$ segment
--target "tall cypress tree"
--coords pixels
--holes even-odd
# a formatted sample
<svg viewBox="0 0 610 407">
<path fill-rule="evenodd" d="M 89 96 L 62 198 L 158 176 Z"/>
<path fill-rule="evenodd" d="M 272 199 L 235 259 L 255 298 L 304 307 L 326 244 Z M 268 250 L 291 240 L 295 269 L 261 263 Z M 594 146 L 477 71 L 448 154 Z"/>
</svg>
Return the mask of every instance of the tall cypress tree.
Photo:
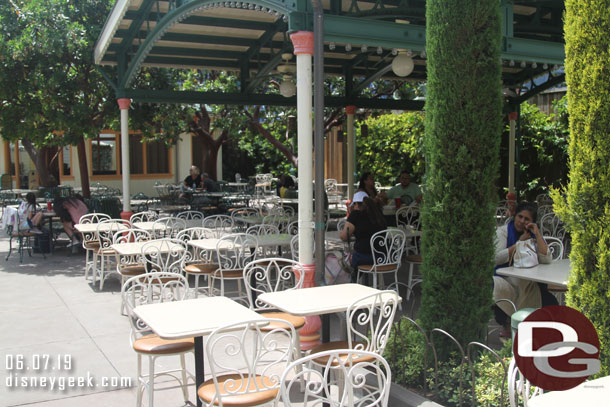
<svg viewBox="0 0 610 407">
<path fill-rule="evenodd" d="M 570 256 L 572 269 L 567 298 L 567 304 L 581 311 L 591 320 L 597 331 L 600 339 L 600 356 L 602 367 L 601 375 L 610 375 L 610 125 L 610 34 L 610 0 L 566 0 L 565 25 L 566 56 L 565 67 L 567 85 L 570 139 L 569 150 L 569 181 L 567 189 L 567 199 L 562 200 L 558 191 L 554 193 L 557 211 L 569 228 L 572 238 L 572 250 Z"/>
<path fill-rule="evenodd" d="M 421 319 L 427 329 L 439 327 L 454 335 L 462 344 L 481 339 L 491 315 L 491 287 L 494 253 L 494 210 L 496 203 L 494 183 L 497 179 L 502 112 L 500 56 L 500 13 L 498 0 L 427 0 L 426 20 L 427 84 L 425 141 L 426 171 L 422 218 L 424 234 L 422 240 L 423 266 L 423 293 Z"/>
</svg>

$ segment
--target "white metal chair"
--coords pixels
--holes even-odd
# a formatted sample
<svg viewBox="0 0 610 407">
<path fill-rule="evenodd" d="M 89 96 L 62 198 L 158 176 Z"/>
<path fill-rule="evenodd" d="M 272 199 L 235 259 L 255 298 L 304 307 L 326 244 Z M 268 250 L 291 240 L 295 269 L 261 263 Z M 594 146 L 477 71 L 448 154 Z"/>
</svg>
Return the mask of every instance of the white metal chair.
<svg viewBox="0 0 610 407">
<path fill-rule="evenodd" d="M 220 238 L 216 246 L 216 257 L 219 266 L 210 276 L 210 297 L 216 293 L 222 296 L 225 295 L 225 283 L 228 281 L 236 281 L 238 298 L 236 299 L 247 300 L 242 290 L 243 276 L 243 271 L 247 263 L 255 260 L 258 249 L 258 243 L 255 237 L 244 233 L 237 233 L 224 236 Z M 216 291 L 215 283 L 218 279 L 220 283 L 220 288 Z"/>
<path fill-rule="evenodd" d="M 128 278 L 143 274 L 147 271 L 140 254 L 135 256 L 125 255 L 121 255 L 115 253 L 116 258 L 117 272 L 121 277 L 121 285 L 122 289 Z M 114 234 L 113 239 L 113 244 L 118 244 L 136 242 L 142 242 L 151 240 L 151 234 L 147 231 L 141 229 L 134 228 L 124 231 L 119 231 Z M 125 308 L 122 295 L 120 311 L 122 315 Z"/>
<path fill-rule="evenodd" d="M 246 233 L 255 237 L 267 235 L 276 235 L 281 234 L 277 226 L 272 224 L 262 224 L 260 225 L 254 225 L 249 227 L 246 231 Z M 259 247 L 259 252 L 258 257 L 274 257 L 278 256 L 278 246 L 267 246 L 265 247 Z"/>
<path fill-rule="evenodd" d="M 259 295 L 270 292 L 284 291 L 302 288 L 305 274 L 303 266 L 296 261 L 283 258 L 265 258 L 250 262 L 245 267 L 243 273 L 249 308 L 260 313 L 268 318 L 275 318 L 289 321 L 297 331 L 297 333 L 294 338 L 295 359 L 300 357 L 300 343 L 298 331 L 305 325 L 305 318 L 287 313 L 274 310 L 266 303 L 259 299 Z M 263 331 L 275 328 L 271 324 L 261 328 Z"/>
<path fill-rule="evenodd" d="M 298 233 L 298 219 L 297 221 L 293 221 L 288 224 L 286 230 L 287 233 L 291 235 L 297 235 Z"/>
<path fill-rule="evenodd" d="M 267 319 L 262 324 L 260 320 L 245 321 L 228 325 L 217 329 L 210 334 L 205 346 L 205 353 L 212 377 L 199 386 L 197 394 L 205 406 L 217 406 L 248 407 L 270 405 L 276 405 L 279 392 L 281 374 L 292 360 L 295 329 L 288 321 L 277 319 Z M 276 327 L 271 330 L 263 330 L 266 321 Z"/>
<path fill-rule="evenodd" d="M 199 293 L 199 277 L 204 276 L 208 283 L 207 289 L 209 292 L 209 275 L 218 268 L 218 264 L 214 263 L 215 252 L 203 250 L 188 245 L 188 241 L 192 240 L 207 239 L 216 239 L 215 231 L 202 227 L 194 227 L 178 232 L 177 239 L 186 243 L 188 248 L 184 263 L 184 271 L 187 276 L 194 276 L 195 280 L 195 298 L 197 298 Z"/>
<path fill-rule="evenodd" d="M 512 357 L 507 374 L 507 378 L 510 407 L 518 407 L 522 404 L 519 403 L 519 398 L 523 399 L 523 405 L 527 406 L 528 400 L 539 395 L 543 394 L 543 389 L 532 386 L 528 380 L 523 376 L 516 365 L 515 357 Z"/>
<path fill-rule="evenodd" d="M 184 263 L 187 253 L 187 249 L 186 245 L 182 240 L 166 238 L 164 239 L 157 239 L 147 242 L 142 246 L 141 255 L 146 268 L 146 272 L 161 272 L 178 274 L 182 275 Z"/>
<path fill-rule="evenodd" d="M 190 210 L 188 211 L 184 211 L 177 213 L 176 217 L 180 219 L 184 219 L 187 227 L 199 227 L 203 226 L 203 222 L 204 216 L 203 212 Z"/>
<path fill-rule="evenodd" d="M 248 225 L 247 223 L 241 221 L 241 218 L 246 217 L 256 217 L 261 215 L 259 209 L 250 207 L 243 207 L 234 209 L 231 213 L 231 218 L 233 221 L 234 228 L 238 228 L 238 231 L 241 232 L 247 229 Z"/>
<path fill-rule="evenodd" d="M 391 370 L 386 360 L 380 354 L 358 350 L 333 350 L 315 354 L 311 354 L 293 362 L 286 368 L 281 378 L 281 401 L 285 407 L 314 405 L 319 406 L 325 404 L 335 407 L 345 407 L 349 406 L 364 407 L 388 407 L 391 382 Z M 327 362 L 314 368 L 309 367 L 312 360 L 317 357 L 324 358 Z M 298 382 L 301 386 L 302 379 L 307 381 L 304 391 L 300 388 L 292 389 Z"/>
<path fill-rule="evenodd" d="M 159 338 L 133 311 L 136 306 L 153 303 L 185 300 L 188 290 L 188 282 L 184 276 L 171 273 L 153 272 L 132 277 L 126 281 L 122 289 L 123 300 L 126 306 L 131 327 L 130 342 L 137 355 L 137 375 L 138 379 L 137 398 L 137 406 L 141 406 L 143 393 L 147 389 L 149 406 L 154 407 L 154 384 L 156 378 L 160 376 L 170 376 L 178 380 L 183 393 L 184 401 L 188 403 L 187 376 L 194 382 L 194 376 L 186 371 L 185 354 L 194 352 L 194 342 L 192 338 L 175 340 L 167 340 Z M 181 369 L 158 372 L 155 371 L 156 358 L 167 356 L 180 356 Z M 142 356 L 148 356 L 148 374 L 142 374 Z M 180 373 L 180 377 L 174 375 Z"/>
<path fill-rule="evenodd" d="M 156 212 L 152 211 L 141 211 L 143 212 L 134 213 L 129 219 L 132 224 L 136 222 L 153 222 L 158 219 L 158 215 Z"/>
<path fill-rule="evenodd" d="M 405 230 L 406 235 L 408 231 L 416 231 L 420 230 L 420 217 L 419 208 L 415 206 L 408 206 L 404 207 L 401 207 L 397 210 L 395 215 L 397 228 L 398 227 Z M 419 252 L 418 237 L 413 236 L 406 239 L 406 245 L 405 249 L 406 253 L 418 254 Z"/>
<path fill-rule="evenodd" d="M 553 261 L 559 260 L 564 258 L 564 250 L 562 241 L 558 238 L 550 236 L 543 236 L 543 238 L 547 244 L 547 246 L 551 252 L 552 257 Z"/>
<path fill-rule="evenodd" d="M 95 232 L 91 233 L 83 233 L 82 245 L 86 252 L 86 257 L 85 278 L 88 279 L 89 271 L 93 269 L 92 274 L 95 283 L 95 272 L 97 265 L 97 251 L 99 248 L 99 241 Z M 91 213 L 83 215 L 79 220 L 79 223 L 86 224 L 98 223 L 111 218 L 109 215 L 102 213 Z"/>
<path fill-rule="evenodd" d="M 291 247 L 291 256 L 293 260 L 298 261 L 299 259 L 299 254 L 300 246 L 299 235 L 297 234 L 291 238 L 290 249 Z M 312 245 L 310 249 L 312 253 L 313 256 L 315 256 L 315 242 L 312 241 Z"/>
<path fill-rule="evenodd" d="M 548 248 L 551 252 L 553 262 L 564 258 L 564 249 L 562 241 L 558 238 L 549 236 L 543 236 Z M 549 284 L 548 289 L 556 298 L 559 304 L 564 304 L 565 300 L 565 292 L 568 291 L 566 287 Z"/>
<path fill-rule="evenodd" d="M 96 274 L 99 278 L 99 289 L 102 290 L 106 278 L 108 277 L 107 272 L 110 268 L 110 264 L 115 258 L 115 251 L 110 247 L 114 242 L 114 237 L 117 232 L 121 231 L 125 231 L 131 228 L 131 224 L 128 220 L 122 219 L 107 219 L 100 222 L 97 227 L 97 232 L 96 232 L 99 243 L 99 247 L 96 253 L 97 262 L 99 266 L 95 271 Z M 94 275 L 94 284 L 97 278 Z"/>
<path fill-rule="evenodd" d="M 347 329 L 347 341 L 336 341 L 324 343 L 311 349 L 311 355 L 330 350 L 339 350 L 344 349 L 359 350 L 376 353 L 382 355 L 388 340 L 399 301 L 398 294 L 393 290 L 387 290 L 365 296 L 353 302 L 346 311 Z M 316 357 L 311 360 L 318 364 L 324 364 L 328 361 L 321 357 Z"/>
<path fill-rule="evenodd" d="M 375 233 L 371 238 L 370 242 L 373 261 L 373 265 L 360 265 L 357 269 L 357 281 L 359 281 L 362 274 L 371 274 L 373 278 L 373 287 L 378 288 L 377 282 L 378 276 L 385 274 L 394 274 L 394 283 L 398 284 L 398 279 L 397 275 L 400 267 L 405 244 L 406 236 L 402 230 L 398 229 L 388 229 Z"/>
<path fill-rule="evenodd" d="M 224 215 L 210 215 L 212 216 L 205 217 L 203 221 L 203 227 L 214 230 L 217 238 L 219 238 L 225 235 L 233 233 L 234 224 L 233 220 L 230 216 Z"/>
<path fill-rule="evenodd" d="M 163 217 L 155 220 L 152 226 L 152 233 L 155 238 L 175 238 L 179 231 L 186 229 L 186 220 L 174 217 Z"/>
</svg>

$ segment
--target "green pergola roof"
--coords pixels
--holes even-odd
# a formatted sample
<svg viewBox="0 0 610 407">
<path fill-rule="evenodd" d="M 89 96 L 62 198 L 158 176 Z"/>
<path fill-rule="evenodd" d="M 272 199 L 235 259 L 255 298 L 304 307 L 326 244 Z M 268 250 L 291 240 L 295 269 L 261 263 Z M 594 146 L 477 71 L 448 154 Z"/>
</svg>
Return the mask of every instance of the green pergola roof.
<svg viewBox="0 0 610 407">
<path fill-rule="evenodd" d="M 302 30 L 312 31 L 312 10 L 310 0 L 225 1 L 203 0 L 118 0 L 95 47 L 95 63 L 106 66 L 116 66 L 112 73 L 106 72 L 116 88 L 118 97 L 130 97 L 137 101 L 160 102 L 294 105 L 297 99 L 265 93 L 266 80 L 283 63 L 282 54 L 293 52 L 289 33 Z M 340 75 L 346 78 L 345 96 L 325 99 L 327 106 L 342 106 L 353 104 L 358 106 L 400 109 L 421 109 L 423 102 L 414 100 L 370 99 L 361 96 L 362 90 L 376 79 L 424 81 L 426 77 L 425 38 L 425 0 L 326 0 L 322 2 L 324 10 L 324 70 L 326 75 Z M 502 66 L 503 88 L 518 89 L 529 82 L 528 91 L 516 99 L 522 99 L 563 81 L 563 74 L 555 74 L 554 66 L 564 64 L 563 20 L 564 0 L 510 1 L 503 0 L 501 4 L 503 23 Z M 141 66 L 225 70 L 234 72 L 240 79 L 241 92 L 233 94 L 139 90 L 130 87 Z M 407 78 L 397 78 L 390 69 L 395 50 L 411 50 L 416 68 Z"/>
</svg>

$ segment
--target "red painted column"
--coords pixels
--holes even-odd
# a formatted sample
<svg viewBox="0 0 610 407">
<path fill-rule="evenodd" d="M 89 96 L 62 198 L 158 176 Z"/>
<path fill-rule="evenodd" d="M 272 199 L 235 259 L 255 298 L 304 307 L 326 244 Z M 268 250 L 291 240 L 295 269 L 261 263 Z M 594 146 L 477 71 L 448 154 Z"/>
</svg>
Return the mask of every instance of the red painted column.
<svg viewBox="0 0 610 407">
<path fill-rule="evenodd" d="M 122 219 L 129 219 L 133 213 L 130 206 L 130 171 L 129 148 L 129 138 L 128 115 L 131 100 L 127 98 L 116 99 L 120 109 L 121 129 L 121 165 L 122 181 L 123 203 L 123 209 L 120 215 Z"/>
</svg>

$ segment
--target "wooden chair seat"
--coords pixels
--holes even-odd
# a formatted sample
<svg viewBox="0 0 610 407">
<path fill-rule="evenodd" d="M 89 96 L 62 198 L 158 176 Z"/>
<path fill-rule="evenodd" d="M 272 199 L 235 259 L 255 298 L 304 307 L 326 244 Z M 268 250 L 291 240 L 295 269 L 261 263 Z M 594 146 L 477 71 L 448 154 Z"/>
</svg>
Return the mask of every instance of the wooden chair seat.
<svg viewBox="0 0 610 407">
<path fill-rule="evenodd" d="M 244 394 L 226 395 L 221 395 L 222 399 L 222 405 L 226 407 L 244 407 L 257 406 L 272 402 L 277 397 L 279 390 L 278 383 L 273 381 L 270 377 L 258 375 L 249 383 L 247 390 L 245 382 L 240 375 L 233 374 L 216 377 L 221 390 L 227 387 L 228 391 L 241 393 L 246 391 L 250 391 Z M 207 404 L 214 402 L 214 405 L 218 405 L 218 398 L 215 398 L 216 394 L 216 389 L 213 379 L 209 379 L 200 386 L 197 392 L 198 396 Z M 255 391 L 255 385 L 262 389 L 259 391 Z M 263 387 L 275 387 L 275 388 L 266 389 Z"/>
<path fill-rule="evenodd" d="M 100 248 L 100 243 L 96 241 L 85 241 L 84 244 L 85 249 L 92 250 L 96 250 Z"/>
<path fill-rule="evenodd" d="M 398 264 L 387 264 L 385 265 L 380 265 L 376 267 L 376 271 L 379 272 L 387 272 L 396 270 L 398 266 Z M 373 265 L 362 265 L 358 266 L 358 271 L 366 271 L 370 272 L 373 269 Z"/>
<path fill-rule="evenodd" d="M 185 352 L 194 349 L 194 339 L 192 338 L 175 340 L 166 340 L 161 338 L 155 334 L 151 334 L 138 338 L 133 344 L 133 349 L 137 352 L 151 354 L 171 354 Z"/>
<path fill-rule="evenodd" d="M 34 237 L 36 234 L 32 232 L 28 231 L 23 231 L 19 232 L 15 232 L 11 233 L 11 237 L 19 238 L 20 237 Z"/>
<path fill-rule="evenodd" d="M 305 318 L 287 313 L 281 312 L 269 311 L 271 312 L 262 312 L 261 315 L 267 318 L 273 318 L 286 320 L 292 324 L 297 331 L 305 325 Z M 277 323 L 274 321 L 263 327 L 261 327 L 261 331 L 271 331 L 275 329 L 285 329 L 288 327 L 286 325 Z"/>
<path fill-rule="evenodd" d="M 122 275 L 127 276 L 133 276 L 142 274 L 146 273 L 146 269 L 144 265 L 136 264 L 132 264 L 134 265 L 128 265 L 122 266 L 121 265 L 119 270 Z"/>
<path fill-rule="evenodd" d="M 210 274 L 218 269 L 218 264 L 208 263 L 195 263 L 187 265 L 184 269 L 187 273 L 192 274 Z"/>
<path fill-rule="evenodd" d="M 414 263 L 421 263 L 423 260 L 421 255 L 408 255 L 410 256 L 406 256 L 405 259 L 407 262 Z"/>
<path fill-rule="evenodd" d="M 229 279 L 243 278 L 243 271 L 241 270 L 223 270 L 222 273 L 217 273 L 216 277 L 218 278 L 222 277 L 223 278 L 231 278 Z"/>
<path fill-rule="evenodd" d="M 345 349 L 349 349 L 349 345 L 347 341 L 335 341 L 333 342 L 324 343 L 315 347 L 311 349 L 310 354 L 320 353 L 325 351 Z M 317 358 L 313 359 L 314 363 L 325 365 L 328 361 L 328 356 L 324 356 Z M 367 362 L 374 361 L 374 357 L 370 357 L 366 357 L 358 358 L 358 362 Z M 356 342 L 357 343 L 353 343 L 353 349 L 358 347 L 363 348 L 364 344 Z"/>
<path fill-rule="evenodd" d="M 97 253 L 99 255 L 112 255 L 116 253 L 114 249 L 108 248 L 98 248 Z"/>
</svg>

